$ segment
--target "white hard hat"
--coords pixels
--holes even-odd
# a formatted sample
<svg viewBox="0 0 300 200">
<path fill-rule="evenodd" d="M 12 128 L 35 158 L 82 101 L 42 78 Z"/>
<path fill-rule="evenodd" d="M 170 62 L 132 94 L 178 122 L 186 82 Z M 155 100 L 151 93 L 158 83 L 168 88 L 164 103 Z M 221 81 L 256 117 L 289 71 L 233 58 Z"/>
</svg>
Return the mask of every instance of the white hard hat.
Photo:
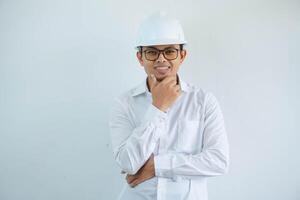
<svg viewBox="0 0 300 200">
<path fill-rule="evenodd" d="M 164 12 L 160 12 L 154 13 L 154 14 L 144 20 L 139 27 L 137 40 L 135 46 L 137 48 L 140 46 L 165 45 L 170 44 L 186 44 L 186 40 L 185 39 L 183 30 L 181 25 L 179 21 L 170 17 Z"/>
</svg>

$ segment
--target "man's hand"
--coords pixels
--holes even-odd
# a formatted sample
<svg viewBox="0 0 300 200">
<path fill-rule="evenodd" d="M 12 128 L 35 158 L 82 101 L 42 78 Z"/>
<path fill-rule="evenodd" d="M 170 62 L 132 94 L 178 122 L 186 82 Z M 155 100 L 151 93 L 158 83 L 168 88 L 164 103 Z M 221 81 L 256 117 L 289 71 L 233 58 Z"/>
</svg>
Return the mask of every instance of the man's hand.
<svg viewBox="0 0 300 200">
<path fill-rule="evenodd" d="M 180 87 L 177 83 L 176 76 L 168 76 L 165 78 L 160 82 L 157 81 L 155 75 L 151 74 L 148 80 L 149 80 L 150 91 L 151 91 L 153 100 L 152 104 L 162 111 L 166 112 L 166 111 L 175 101 L 180 95 L 181 91 Z"/>
<path fill-rule="evenodd" d="M 140 170 L 134 175 L 127 175 L 126 178 L 128 185 L 129 183 L 131 187 L 134 187 L 143 182 L 149 179 L 150 179 L 155 176 L 154 159 L 153 153 L 148 160 Z"/>
</svg>

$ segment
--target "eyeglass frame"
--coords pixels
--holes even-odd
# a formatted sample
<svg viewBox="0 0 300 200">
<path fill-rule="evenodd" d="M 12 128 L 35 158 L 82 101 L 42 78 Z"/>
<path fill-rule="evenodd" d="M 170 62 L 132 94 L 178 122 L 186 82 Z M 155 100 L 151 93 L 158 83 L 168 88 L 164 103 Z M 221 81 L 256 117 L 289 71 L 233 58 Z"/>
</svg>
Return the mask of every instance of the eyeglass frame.
<svg viewBox="0 0 300 200">
<path fill-rule="evenodd" d="M 178 49 L 174 47 L 168 47 L 162 50 L 157 49 L 157 48 L 149 46 L 151 47 L 148 47 L 156 50 L 159 52 L 157 58 L 153 60 L 149 60 L 146 56 L 146 53 L 145 55 L 146 60 L 151 61 L 155 61 L 159 58 L 161 53 L 162 53 L 163 56 L 166 60 L 171 61 L 169 60 L 174 60 L 178 58 L 178 54 L 179 50 L 181 52 L 183 49 L 183 44 L 180 44 L 180 48 Z M 170 48 L 175 49 L 177 52 L 176 58 L 172 59 L 167 59 L 165 56 L 164 52 L 167 48 L 168 49 Z M 140 53 L 142 54 L 143 52 L 144 54 L 146 50 L 147 52 L 147 49 L 143 51 L 142 50 L 142 46 L 139 46 L 138 48 Z"/>
</svg>

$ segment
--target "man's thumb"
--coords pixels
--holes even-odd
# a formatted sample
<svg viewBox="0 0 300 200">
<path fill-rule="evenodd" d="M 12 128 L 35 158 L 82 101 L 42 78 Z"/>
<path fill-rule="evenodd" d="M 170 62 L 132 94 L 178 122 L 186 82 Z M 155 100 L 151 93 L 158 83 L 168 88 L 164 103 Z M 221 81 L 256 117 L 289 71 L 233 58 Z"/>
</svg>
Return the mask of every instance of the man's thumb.
<svg viewBox="0 0 300 200">
<path fill-rule="evenodd" d="M 157 83 L 157 80 L 155 76 L 153 75 L 155 74 L 151 74 L 150 76 L 153 82 L 154 87 Z"/>
</svg>

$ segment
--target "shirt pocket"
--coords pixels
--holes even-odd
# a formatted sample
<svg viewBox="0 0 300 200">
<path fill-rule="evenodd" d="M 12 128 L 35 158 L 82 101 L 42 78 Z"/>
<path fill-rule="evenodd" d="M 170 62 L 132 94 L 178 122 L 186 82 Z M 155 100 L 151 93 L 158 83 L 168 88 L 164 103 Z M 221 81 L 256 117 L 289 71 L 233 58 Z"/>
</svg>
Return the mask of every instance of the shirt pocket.
<svg viewBox="0 0 300 200">
<path fill-rule="evenodd" d="M 195 153 L 201 151 L 202 147 L 202 136 L 201 125 L 200 120 L 180 119 L 179 121 L 178 119 L 177 138 L 177 151 L 185 153 Z"/>
</svg>

